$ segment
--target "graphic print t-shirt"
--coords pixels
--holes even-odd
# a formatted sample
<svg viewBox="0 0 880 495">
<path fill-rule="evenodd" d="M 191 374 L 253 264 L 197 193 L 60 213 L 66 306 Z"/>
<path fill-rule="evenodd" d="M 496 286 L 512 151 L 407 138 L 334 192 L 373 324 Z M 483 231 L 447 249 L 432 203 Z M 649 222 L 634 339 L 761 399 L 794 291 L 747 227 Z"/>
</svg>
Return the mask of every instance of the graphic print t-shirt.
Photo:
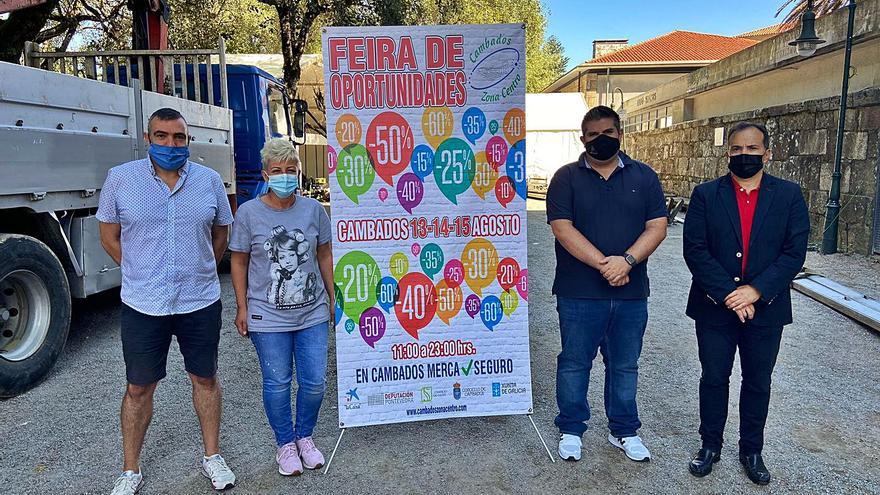
<svg viewBox="0 0 880 495">
<path fill-rule="evenodd" d="M 250 257 L 248 272 L 248 325 L 252 331 L 290 331 L 303 329 L 328 320 L 330 315 L 328 299 L 316 258 L 317 246 L 331 241 L 330 220 L 322 205 L 313 199 L 297 196 L 295 203 L 290 208 L 279 210 L 271 207 L 258 198 L 248 201 L 238 209 L 233 225 L 229 247 L 231 251 L 248 253 Z"/>
</svg>

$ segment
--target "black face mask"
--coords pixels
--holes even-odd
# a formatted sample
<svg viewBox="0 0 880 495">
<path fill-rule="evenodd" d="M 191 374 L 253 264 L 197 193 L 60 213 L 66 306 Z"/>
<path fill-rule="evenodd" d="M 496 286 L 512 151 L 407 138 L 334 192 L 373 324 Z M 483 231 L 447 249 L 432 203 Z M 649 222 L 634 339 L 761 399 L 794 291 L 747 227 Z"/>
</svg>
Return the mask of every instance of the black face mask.
<svg viewBox="0 0 880 495">
<path fill-rule="evenodd" d="M 745 179 L 751 178 L 759 172 L 763 167 L 763 155 L 742 154 L 729 157 L 729 162 L 728 169 L 736 176 Z"/>
<path fill-rule="evenodd" d="M 620 140 L 611 136 L 605 134 L 601 134 L 585 145 L 586 153 L 591 157 L 599 161 L 606 161 L 612 158 L 620 149 Z"/>
</svg>

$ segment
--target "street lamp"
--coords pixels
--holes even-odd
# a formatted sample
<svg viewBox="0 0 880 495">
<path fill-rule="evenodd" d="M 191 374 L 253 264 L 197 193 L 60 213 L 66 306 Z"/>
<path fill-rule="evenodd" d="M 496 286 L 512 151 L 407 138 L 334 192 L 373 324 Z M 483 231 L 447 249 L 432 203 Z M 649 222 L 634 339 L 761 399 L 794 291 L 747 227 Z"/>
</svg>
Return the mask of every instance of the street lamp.
<svg viewBox="0 0 880 495">
<path fill-rule="evenodd" d="M 789 43 L 790 46 L 796 46 L 798 55 L 802 57 L 808 57 L 814 54 L 819 44 L 825 43 L 825 41 L 817 37 L 815 30 L 815 14 L 812 5 L 812 0 L 808 0 L 807 6 L 801 17 L 801 23 L 802 27 L 800 35 L 797 39 Z"/>
<path fill-rule="evenodd" d="M 836 139 L 835 158 L 830 192 L 826 207 L 825 222 L 820 253 L 825 254 L 832 254 L 838 252 L 838 233 L 840 206 L 840 195 L 841 165 L 843 148 L 845 123 L 852 44 L 854 19 L 856 4 L 855 0 L 849 0 L 848 6 L 849 10 L 844 60 L 842 88 L 839 107 L 839 119 Z M 814 23 L 815 16 L 812 11 L 812 2 L 810 1 L 807 9 L 803 15 L 803 26 L 800 38 L 791 44 L 797 44 L 799 53 L 814 53 L 816 45 L 825 41 L 817 38 L 815 34 Z"/>
</svg>

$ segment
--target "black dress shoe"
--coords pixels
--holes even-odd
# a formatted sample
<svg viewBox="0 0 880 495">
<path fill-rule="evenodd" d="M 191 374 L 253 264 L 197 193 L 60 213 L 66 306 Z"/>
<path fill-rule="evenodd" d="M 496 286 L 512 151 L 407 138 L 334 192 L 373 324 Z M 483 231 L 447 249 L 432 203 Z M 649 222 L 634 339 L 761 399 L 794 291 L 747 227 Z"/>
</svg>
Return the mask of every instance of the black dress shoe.
<svg viewBox="0 0 880 495">
<path fill-rule="evenodd" d="M 721 458 L 720 453 L 706 448 L 701 448 L 693 457 L 688 466 L 688 468 L 691 474 L 697 477 L 703 477 L 711 473 L 713 464 L 720 461 Z"/>
<path fill-rule="evenodd" d="M 754 483 L 760 485 L 767 485 L 770 481 L 770 474 L 763 461 L 761 454 L 752 454 L 748 455 L 740 455 L 740 461 L 744 468 L 749 479 Z"/>
</svg>

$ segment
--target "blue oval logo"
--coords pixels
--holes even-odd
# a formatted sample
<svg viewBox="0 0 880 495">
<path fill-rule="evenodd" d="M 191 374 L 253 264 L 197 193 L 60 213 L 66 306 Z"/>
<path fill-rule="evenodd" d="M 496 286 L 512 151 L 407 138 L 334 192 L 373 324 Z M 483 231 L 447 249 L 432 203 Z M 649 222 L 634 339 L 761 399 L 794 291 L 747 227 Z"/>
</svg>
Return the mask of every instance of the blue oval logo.
<svg viewBox="0 0 880 495">
<path fill-rule="evenodd" d="M 502 82 L 517 69 L 520 58 L 520 53 L 514 48 L 507 47 L 499 49 L 480 60 L 472 70 L 470 77 L 470 84 L 473 89 L 478 90 L 488 89 Z"/>
</svg>

